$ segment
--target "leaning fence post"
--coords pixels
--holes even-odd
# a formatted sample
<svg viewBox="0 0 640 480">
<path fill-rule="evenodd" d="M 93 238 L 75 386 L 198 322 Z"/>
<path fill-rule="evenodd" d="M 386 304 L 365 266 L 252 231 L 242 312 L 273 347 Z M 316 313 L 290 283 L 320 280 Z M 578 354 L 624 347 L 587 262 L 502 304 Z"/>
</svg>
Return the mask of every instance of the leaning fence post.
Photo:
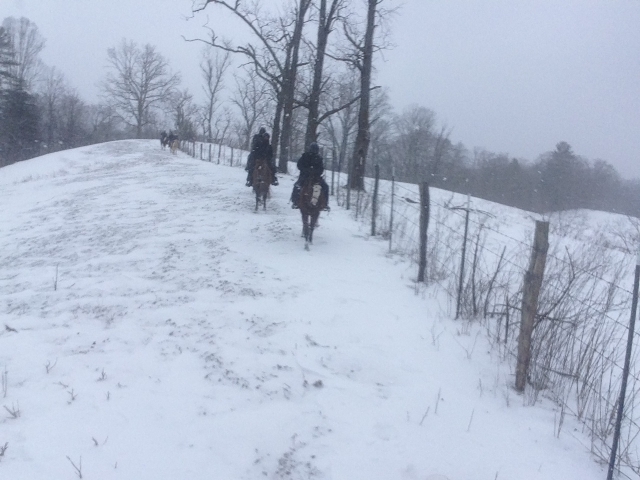
<svg viewBox="0 0 640 480">
<path fill-rule="evenodd" d="M 615 467 L 623 414 L 627 383 L 629 374 L 634 335 L 636 317 L 638 300 L 638 291 L 640 284 L 640 250 L 639 250 L 636 262 L 631 314 L 630 323 L 628 333 L 628 340 L 624 366 L 623 369 L 622 382 L 619 400 L 613 440 L 607 478 L 607 480 L 612 480 Z"/>
<path fill-rule="evenodd" d="M 518 350 L 515 387 L 518 392 L 524 392 L 531 358 L 531 342 L 537 309 L 539 293 L 541 288 L 549 245 L 548 239 L 549 227 L 549 222 L 536 221 L 536 226 L 533 247 L 528 270 L 525 274 L 523 290 L 522 306 L 520 330 L 518 338 Z"/>
<path fill-rule="evenodd" d="M 420 215 L 419 226 L 420 234 L 419 257 L 419 261 L 418 282 L 424 282 L 427 260 L 426 262 L 427 239 L 427 232 L 429 220 L 429 187 L 427 182 L 422 182 L 420 185 Z"/>
<path fill-rule="evenodd" d="M 462 254 L 460 270 L 459 282 L 457 295 L 457 299 L 456 312 L 455 319 L 458 319 L 461 312 L 461 303 L 463 286 L 464 278 L 464 269 L 466 258 L 466 248 L 468 233 L 468 227 L 470 211 L 470 195 L 467 195 L 467 204 L 466 209 L 464 235 L 463 239 Z"/>
<path fill-rule="evenodd" d="M 373 196 L 372 201 L 372 212 L 371 235 L 374 236 L 376 235 L 376 223 L 378 200 L 379 178 L 379 166 L 377 163 L 375 166 L 375 179 Z"/>
</svg>

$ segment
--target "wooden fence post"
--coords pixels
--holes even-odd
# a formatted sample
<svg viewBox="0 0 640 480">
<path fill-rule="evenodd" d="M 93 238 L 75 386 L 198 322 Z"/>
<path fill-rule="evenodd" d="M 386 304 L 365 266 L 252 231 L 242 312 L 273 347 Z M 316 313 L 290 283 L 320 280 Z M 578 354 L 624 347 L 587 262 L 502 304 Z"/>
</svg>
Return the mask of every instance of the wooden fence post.
<svg viewBox="0 0 640 480">
<path fill-rule="evenodd" d="M 200 143 L 200 160 L 204 159 L 203 158 L 203 143 Z"/>
<path fill-rule="evenodd" d="M 430 212 L 429 211 L 429 187 L 427 182 L 422 182 L 420 185 L 420 217 L 419 226 L 420 234 L 419 257 L 419 261 L 418 282 L 424 282 L 427 262 L 426 260 L 427 240 L 427 232 Z"/>
<path fill-rule="evenodd" d="M 372 214 L 371 233 L 372 237 L 376 235 L 376 222 L 378 201 L 379 179 L 379 166 L 377 163 L 375 166 L 375 179 L 373 196 L 372 201 Z"/>
<path fill-rule="evenodd" d="M 209 143 L 208 150 L 208 161 L 211 162 L 212 154 L 211 156 L 212 150 L 212 145 L 213 144 Z"/>
<path fill-rule="evenodd" d="M 537 310 L 538 300 L 543 278 L 549 244 L 548 240 L 549 228 L 549 222 L 536 221 L 536 226 L 533 246 L 528 270 L 525 274 L 523 290 L 522 306 L 520 330 L 518 340 L 518 350 L 515 387 L 518 392 L 524 392 L 531 358 L 531 343 Z"/>
<path fill-rule="evenodd" d="M 460 269 L 458 290 L 457 294 L 457 298 L 456 311 L 455 319 L 458 319 L 461 312 L 461 305 L 462 295 L 464 280 L 464 270 L 466 259 L 466 249 L 468 234 L 468 229 L 470 210 L 470 195 L 467 195 L 467 205 L 465 209 L 466 213 L 465 218 L 465 225 L 463 239 L 462 253 Z"/>
<path fill-rule="evenodd" d="M 621 389 L 619 399 L 612 446 L 608 471 L 607 480 L 612 480 L 615 468 L 617 457 L 618 446 L 621 430 L 622 418 L 624 414 L 626 391 L 629 374 L 633 345 L 638 302 L 638 290 L 640 286 L 640 252 L 639 250 L 636 262 L 634 282 L 630 323 L 628 333 L 628 339 L 624 365 L 623 369 Z"/>
</svg>

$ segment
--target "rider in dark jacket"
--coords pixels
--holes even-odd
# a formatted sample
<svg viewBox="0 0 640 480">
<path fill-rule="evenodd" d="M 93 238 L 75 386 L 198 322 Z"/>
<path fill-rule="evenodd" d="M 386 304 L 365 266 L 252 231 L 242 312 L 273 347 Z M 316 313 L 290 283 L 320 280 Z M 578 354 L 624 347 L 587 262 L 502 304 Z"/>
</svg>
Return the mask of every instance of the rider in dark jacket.
<svg viewBox="0 0 640 480">
<path fill-rule="evenodd" d="M 276 174 L 277 169 L 274 162 L 273 153 L 273 149 L 270 143 L 270 137 L 265 128 L 261 127 L 258 133 L 252 139 L 251 151 L 247 160 L 247 164 L 245 169 L 248 173 L 247 177 L 246 186 L 252 186 L 253 180 L 252 178 L 256 160 L 260 158 L 265 158 L 272 172 L 272 185 L 278 186 L 278 180 Z"/>
<path fill-rule="evenodd" d="M 329 197 L 328 193 L 330 189 L 322 176 L 324 169 L 323 159 L 320 154 L 318 145 L 315 142 L 310 144 L 308 150 L 302 154 L 297 163 L 297 167 L 300 171 L 299 177 L 294 186 L 291 198 L 292 208 L 298 208 L 298 204 L 302 185 L 309 177 L 317 178 L 322 188 L 322 192 L 327 200 L 327 205 L 324 210 L 329 210 L 328 201 Z"/>
</svg>

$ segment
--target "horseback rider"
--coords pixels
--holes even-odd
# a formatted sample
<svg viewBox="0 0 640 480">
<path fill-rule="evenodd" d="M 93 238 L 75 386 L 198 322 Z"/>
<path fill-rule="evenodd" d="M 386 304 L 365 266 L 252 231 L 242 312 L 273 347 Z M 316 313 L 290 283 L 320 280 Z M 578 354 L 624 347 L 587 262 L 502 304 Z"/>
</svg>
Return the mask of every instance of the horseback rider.
<svg viewBox="0 0 640 480">
<path fill-rule="evenodd" d="M 168 145 L 170 145 L 171 146 L 174 141 L 174 140 L 178 140 L 179 137 L 178 136 L 173 130 L 170 130 L 169 134 L 167 137 L 168 141 Z"/>
<path fill-rule="evenodd" d="M 251 150 L 247 160 L 247 164 L 245 170 L 248 172 L 247 177 L 246 186 L 250 187 L 253 183 L 253 178 L 252 178 L 256 160 L 261 158 L 266 160 L 270 168 L 272 175 L 272 179 L 271 184 L 275 186 L 279 185 L 276 173 L 276 167 L 274 162 L 272 145 L 270 143 L 270 136 L 264 127 L 261 127 L 258 133 L 254 135 L 252 139 Z"/>
<path fill-rule="evenodd" d="M 297 163 L 297 167 L 300 171 L 299 177 L 294 186 L 293 191 L 291 196 L 292 208 L 297 210 L 301 189 L 304 182 L 311 177 L 317 179 L 322 188 L 322 191 L 327 201 L 327 204 L 324 210 L 330 210 L 328 205 L 329 195 L 329 188 L 323 176 L 324 168 L 323 159 L 319 152 L 319 147 L 317 143 L 313 142 L 309 146 L 307 151 L 303 153 Z"/>
</svg>

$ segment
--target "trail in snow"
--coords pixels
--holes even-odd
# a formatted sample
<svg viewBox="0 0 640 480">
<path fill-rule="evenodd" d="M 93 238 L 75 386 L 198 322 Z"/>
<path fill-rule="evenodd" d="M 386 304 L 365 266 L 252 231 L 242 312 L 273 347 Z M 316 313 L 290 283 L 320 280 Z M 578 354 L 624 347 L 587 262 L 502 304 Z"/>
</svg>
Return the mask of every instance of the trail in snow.
<svg viewBox="0 0 640 480">
<path fill-rule="evenodd" d="M 481 330 L 447 319 L 436 290 L 415 290 L 412 267 L 385 254 L 387 244 L 362 234 L 344 211 L 323 214 L 310 252 L 304 252 L 300 217 L 287 203 L 294 177 L 285 176 L 273 190 L 266 212 L 253 213 L 255 201 L 241 169 L 218 166 L 161 150 L 155 141 L 123 141 L 54 154 L 0 170 L 0 298 L 3 323 L 18 331 L 0 332 L 0 369 L 6 370 L 7 388 L 0 405 L 20 411 L 20 417 L 0 419 L 0 443 L 10 446 L 0 461 L 0 479 L 74 478 L 81 457 L 84 479 L 373 479 L 424 479 L 438 473 L 452 479 L 601 479 L 603 470 L 593 463 L 577 426 L 569 421 L 559 438 L 554 437 L 554 406 L 526 407 L 510 389 L 510 369 L 491 356 Z"/>
</svg>

